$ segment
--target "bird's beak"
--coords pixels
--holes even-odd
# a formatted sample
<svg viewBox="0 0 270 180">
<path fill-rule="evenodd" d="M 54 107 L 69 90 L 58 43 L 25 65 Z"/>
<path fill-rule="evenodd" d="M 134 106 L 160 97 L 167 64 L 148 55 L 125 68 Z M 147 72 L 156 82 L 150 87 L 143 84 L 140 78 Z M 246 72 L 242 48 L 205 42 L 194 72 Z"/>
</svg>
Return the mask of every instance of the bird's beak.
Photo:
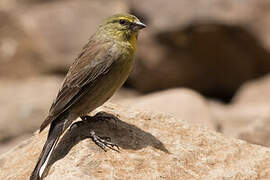
<svg viewBox="0 0 270 180">
<path fill-rule="evenodd" d="M 139 21 L 135 21 L 133 24 L 133 28 L 134 30 L 138 30 L 142 29 L 146 27 L 146 25 Z"/>
</svg>

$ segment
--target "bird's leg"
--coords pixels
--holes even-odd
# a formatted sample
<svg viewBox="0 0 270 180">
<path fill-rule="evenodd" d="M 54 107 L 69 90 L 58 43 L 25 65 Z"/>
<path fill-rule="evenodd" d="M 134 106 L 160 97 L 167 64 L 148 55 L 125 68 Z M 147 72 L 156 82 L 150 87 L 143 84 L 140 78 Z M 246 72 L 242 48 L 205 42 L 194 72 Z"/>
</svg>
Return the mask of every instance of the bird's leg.
<svg viewBox="0 0 270 180">
<path fill-rule="evenodd" d="M 87 121 L 91 120 L 92 122 L 94 121 L 98 122 L 96 121 L 108 121 L 112 120 L 116 121 L 118 119 L 112 114 L 110 114 L 103 111 L 102 111 L 100 112 L 99 112 L 93 116 L 85 115 L 80 117 L 82 121 Z M 71 131 L 74 126 L 80 126 L 78 125 L 82 122 L 79 121 L 74 123 L 70 126 L 69 130 Z"/>
<path fill-rule="evenodd" d="M 112 120 L 116 121 L 117 118 L 112 114 L 107 113 L 103 111 L 100 112 L 99 111 L 96 115 L 95 113 L 95 116 L 91 116 L 85 115 L 87 116 L 83 116 L 80 118 L 84 121 L 85 120 L 104 121 L 108 121 Z"/>
<path fill-rule="evenodd" d="M 107 147 L 118 152 L 119 152 L 119 146 L 114 143 L 111 142 L 111 138 L 109 137 L 101 137 L 95 134 L 94 130 L 90 130 L 90 134 L 89 136 L 96 145 L 97 145 L 106 152 L 107 151 L 106 148 Z M 72 130 L 74 126 L 81 126 L 79 125 L 83 122 L 82 121 L 89 121 L 88 120 L 97 122 L 100 121 L 106 121 L 115 120 L 116 122 L 116 118 L 114 115 L 101 111 L 102 112 L 98 112 L 95 116 L 87 116 L 89 115 L 83 116 L 80 118 L 83 120 L 73 123 L 70 128 L 70 132 Z"/>
</svg>

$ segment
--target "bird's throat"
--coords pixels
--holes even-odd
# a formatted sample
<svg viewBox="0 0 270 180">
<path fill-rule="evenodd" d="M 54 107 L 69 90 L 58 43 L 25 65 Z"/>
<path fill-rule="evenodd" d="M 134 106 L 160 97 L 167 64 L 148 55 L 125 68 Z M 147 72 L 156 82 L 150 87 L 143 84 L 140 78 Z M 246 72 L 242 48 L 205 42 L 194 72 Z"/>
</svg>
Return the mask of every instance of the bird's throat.
<svg viewBox="0 0 270 180">
<path fill-rule="evenodd" d="M 130 44 L 133 50 L 136 51 L 137 39 L 138 36 L 137 33 L 134 33 L 127 35 L 126 39 L 127 38 L 126 40 L 130 43 Z"/>
</svg>

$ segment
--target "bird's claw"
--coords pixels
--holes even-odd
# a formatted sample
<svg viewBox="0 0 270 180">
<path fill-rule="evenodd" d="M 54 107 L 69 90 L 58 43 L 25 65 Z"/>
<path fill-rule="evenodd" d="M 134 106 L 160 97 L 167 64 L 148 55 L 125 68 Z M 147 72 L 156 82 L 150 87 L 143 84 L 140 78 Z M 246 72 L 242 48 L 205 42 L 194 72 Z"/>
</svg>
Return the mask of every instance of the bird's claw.
<svg viewBox="0 0 270 180">
<path fill-rule="evenodd" d="M 97 145 L 106 152 L 107 151 L 106 148 L 107 147 L 115 151 L 120 152 L 119 150 L 120 150 L 119 146 L 114 143 L 111 142 L 111 138 L 107 137 L 101 137 L 95 134 L 95 132 L 91 130 L 90 133 L 90 137 L 95 144 Z"/>
<path fill-rule="evenodd" d="M 115 120 L 118 118 L 113 115 L 102 111 L 93 116 L 87 116 L 89 115 L 84 116 L 81 116 L 82 121 L 75 122 L 70 126 L 69 131 L 70 133 L 76 127 L 78 127 L 86 121 L 97 122 L 108 121 L 113 120 L 117 121 Z M 106 147 L 116 151 L 119 152 L 120 149 L 119 146 L 111 142 L 111 138 L 109 137 L 101 137 L 95 134 L 94 130 L 91 130 L 89 136 L 86 136 L 91 138 L 93 142 L 106 152 Z"/>
</svg>

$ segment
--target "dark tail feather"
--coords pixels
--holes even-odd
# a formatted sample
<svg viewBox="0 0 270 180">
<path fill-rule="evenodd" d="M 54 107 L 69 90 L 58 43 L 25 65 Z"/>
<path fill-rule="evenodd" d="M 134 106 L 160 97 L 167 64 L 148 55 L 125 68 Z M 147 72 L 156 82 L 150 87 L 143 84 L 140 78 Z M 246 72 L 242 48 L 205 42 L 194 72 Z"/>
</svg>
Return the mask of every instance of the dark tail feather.
<svg viewBox="0 0 270 180">
<path fill-rule="evenodd" d="M 37 180 L 41 179 L 43 173 L 47 165 L 51 155 L 60 137 L 63 132 L 64 126 L 64 120 L 58 119 L 60 120 L 54 120 L 51 124 L 47 139 L 45 144 L 40 155 L 37 163 L 34 170 L 31 175 L 30 178 L 30 180 Z"/>
</svg>

